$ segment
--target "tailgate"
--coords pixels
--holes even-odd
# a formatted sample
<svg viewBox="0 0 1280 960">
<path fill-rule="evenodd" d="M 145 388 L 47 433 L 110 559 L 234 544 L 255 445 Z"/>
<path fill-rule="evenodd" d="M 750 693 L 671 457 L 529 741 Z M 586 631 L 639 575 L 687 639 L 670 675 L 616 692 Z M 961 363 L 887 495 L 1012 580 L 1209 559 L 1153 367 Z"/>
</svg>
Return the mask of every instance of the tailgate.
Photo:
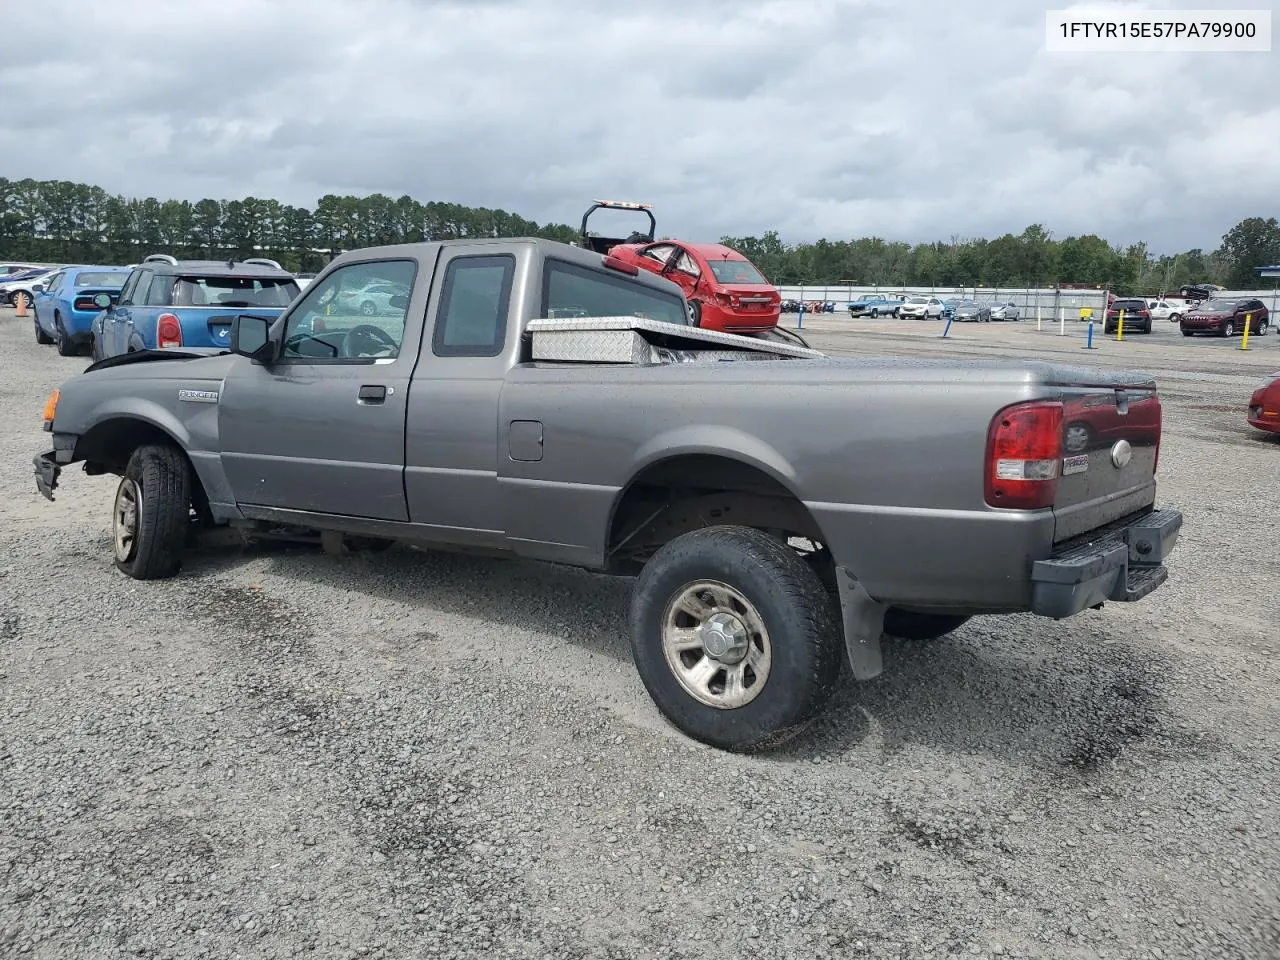
<svg viewBox="0 0 1280 960">
<path fill-rule="evenodd" d="M 1138 386 L 1068 386 L 1063 388 L 1063 457 L 1054 508 L 1056 522 L 1055 543 L 1082 535 L 1152 505 L 1155 498 L 1155 475 L 1161 434 L 1161 406 L 1156 388 L 1153 384 Z"/>
</svg>

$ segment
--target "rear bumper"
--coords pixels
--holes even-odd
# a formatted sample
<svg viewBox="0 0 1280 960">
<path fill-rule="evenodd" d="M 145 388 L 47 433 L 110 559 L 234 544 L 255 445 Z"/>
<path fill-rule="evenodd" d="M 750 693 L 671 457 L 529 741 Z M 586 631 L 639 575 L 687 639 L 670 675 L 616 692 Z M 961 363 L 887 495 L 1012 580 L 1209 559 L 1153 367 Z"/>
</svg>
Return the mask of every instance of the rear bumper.
<svg viewBox="0 0 1280 960">
<path fill-rule="evenodd" d="M 1172 551 L 1179 535 L 1183 518 L 1178 510 L 1156 510 L 1135 522 L 1093 541 L 1076 546 L 1032 564 L 1032 613 L 1057 619 L 1069 617 L 1107 601 L 1132 602 L 1143 599 L 1166 581 L 1168 574 L 1164 562 Z"/>
</svg>

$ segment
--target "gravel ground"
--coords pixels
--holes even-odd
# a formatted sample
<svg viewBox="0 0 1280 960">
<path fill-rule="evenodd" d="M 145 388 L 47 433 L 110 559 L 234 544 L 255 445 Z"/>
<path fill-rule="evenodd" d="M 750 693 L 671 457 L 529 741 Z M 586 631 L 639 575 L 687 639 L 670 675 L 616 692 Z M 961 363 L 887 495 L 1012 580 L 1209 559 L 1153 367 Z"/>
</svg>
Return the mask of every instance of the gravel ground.
<svg viewBox="0 0 1280 960">
<path fill-rule="evenodd" d="M 114 572 L 108 557 L 110 479 L 69 472 L 53 505 L 35 493 L 29 458 L 44 446 L 38 418 L 48 390 L 86 365 L 34 344 L 29 321 L 0 310 L 0 875 L 0 957 L 158 957 L 909 958 L 913 957 L 1280 957 L 1277 696 L 1280 445 L 1245 426 L 1242 407 L 1259 376 L 1280 368 L 1280 336 L 1255 339 L 1248 354 L 1219 341 L 1183 341 L 1174 328 L 1084 353 L 1077 324 L 1067 338 L 1024 324 L 956 325 L 945 342 L 936 323 L 823 319 L 805 324 L 817 345 L 834 352 L 1001 354 L 1140 366 L 1158 373 L 1167 400 L 1160 500 L 1188 513 L 1168 585 L 1143 604 L 1110 606 L 1060 623 L 1019 616 L 981 619 L 934 645 L 889 647 L 882 679 L 843 690 L 814 731 L 775 755 L 744 759 L 693 744 L 661 721 L 631 668 L 624 630 L 630 582 L 534 564 L 394 550 L 379 556 L 330 557 L 305 547 L 213 551 L 193 558 L 179 579 L 140 585 Z"/>
</svg>

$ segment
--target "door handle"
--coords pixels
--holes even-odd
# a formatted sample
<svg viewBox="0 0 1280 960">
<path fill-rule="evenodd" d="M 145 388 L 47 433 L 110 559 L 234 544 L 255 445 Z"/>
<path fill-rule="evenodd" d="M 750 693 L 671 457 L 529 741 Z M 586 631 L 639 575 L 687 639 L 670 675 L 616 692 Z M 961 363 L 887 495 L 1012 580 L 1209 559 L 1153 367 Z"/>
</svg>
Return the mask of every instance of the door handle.
<svg viewBox="0 0 1280 960">
<path fill-rule="evenodd" d="M 380 404 L 384 402 L 387 394 L 386 386 L 381 385 L 363 385 L 359 387 L 358 398 L 358 402 L 369 404 Z"/>
</svg>

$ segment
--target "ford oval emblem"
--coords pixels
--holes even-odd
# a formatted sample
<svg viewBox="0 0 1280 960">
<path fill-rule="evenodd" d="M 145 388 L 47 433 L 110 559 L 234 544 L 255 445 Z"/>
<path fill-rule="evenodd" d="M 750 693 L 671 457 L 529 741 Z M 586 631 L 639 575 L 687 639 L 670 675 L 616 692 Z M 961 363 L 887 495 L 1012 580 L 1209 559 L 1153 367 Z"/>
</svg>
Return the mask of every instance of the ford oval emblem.
<svg viewBox="0 0 1280 960">
<path fill-rule="evenodd" d="M 1130 444 L 1127 440 L 1121 439 L 1116 442 L 1111 449 L 1110 455 L 1113 465 L 1118 469 L 1122 468 L 1129 464 L 1132 458 L 1132 449 Z"/>
</svg>

